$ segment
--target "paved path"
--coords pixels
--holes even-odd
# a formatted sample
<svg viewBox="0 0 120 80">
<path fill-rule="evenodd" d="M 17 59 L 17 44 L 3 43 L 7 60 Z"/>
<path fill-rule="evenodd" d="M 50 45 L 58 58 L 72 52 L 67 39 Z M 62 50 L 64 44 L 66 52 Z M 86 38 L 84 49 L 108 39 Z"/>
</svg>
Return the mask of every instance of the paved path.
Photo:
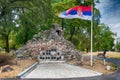
<svg viewBox="0 0 120 80">
<path fill-rule="evenodd" d="M 107 59 L 107 61 L 109 61 L 117 65 L 118 67 L 118 68 L 117 72 L 111 74 L 99 76 L 93 77 L 81 77 L 73 78 L 69 78 L 55 79 L 43 79 L 46 80 L 120 80 L 120 60 L 114 59 Z M 27 80 L 44 80 L 42 79 L 24 79 Z"/>
<path fill-rule="evenodd" d="M 106 58 L 106 61 L 111 62 L 116 65 L 117 65 L 118 68 L 120 68 L 120 60 L 118 59 Z M 93 56 L 93 59 L 96 59 L 103 60 L 103 59 L 96 56 Z M 89 58 L 91 57 L 87 56 L 85 56 Z"/>
<path fill-rule="evenodd" d="M 107 58 L 106 60 L 115 64 L 120 68 L 120 60 L 116 59 Z"/>
<path fill-rule="evenodd" d="M 84 77 L 89 77 L 102 75 L 103 74 L 92 70 L 86 69 L 82 67 L 77 66 L 66 63 L 60 62 L 57 63 L 55 62 L 51 63 L 44 63 L 37 65 L 37 68 L 36 68 L 26 76 L 25 75 L 24 79 L 31 78 L 44 78 L 42 79 L 49 78 L 49 79 L 52 78 L 69 78 Z"/>
</svg>

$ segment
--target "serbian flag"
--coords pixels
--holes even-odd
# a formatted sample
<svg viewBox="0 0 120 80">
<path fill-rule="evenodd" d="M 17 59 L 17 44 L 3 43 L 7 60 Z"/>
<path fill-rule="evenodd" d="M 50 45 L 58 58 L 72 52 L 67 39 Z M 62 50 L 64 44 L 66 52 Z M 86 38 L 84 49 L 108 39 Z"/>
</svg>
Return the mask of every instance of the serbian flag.
<svg viewBox="0 0 120 80">
<path fill-rule="evenodd" d="M 78 18 L 87 20 L 91 20 L 92 16 L 92 7 L 90 6 L 76 6 L 74 7 L 69 9 L 63 12 L 58 15 L 60 18 L 64 18 L 69 19 Z"/>
</svg>

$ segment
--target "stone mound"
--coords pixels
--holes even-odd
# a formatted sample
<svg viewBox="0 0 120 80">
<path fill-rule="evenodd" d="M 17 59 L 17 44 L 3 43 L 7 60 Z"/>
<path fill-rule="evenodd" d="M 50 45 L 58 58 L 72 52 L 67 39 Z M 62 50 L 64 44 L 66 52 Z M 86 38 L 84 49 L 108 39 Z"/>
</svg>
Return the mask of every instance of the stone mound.
<svg viewBox="0 0 120 80">
<path fill-rule="evenodd" d="M 34 35 L 32 39 L 27 42 L 26 45 L 25 45 L 16 51 L 17 57 L 28 57 L 37 58 L 40 54 L 41 52 L 50 51 L 56 50 L 57 52 L 61 52 L 64 57 L 64 60 L 68 60 L 74 58 L 81 58 L 81 56 L 80 52 L 76 50 L 75 46 L 69 41 L 65 39 L 64 40 L 63 34 L 64 36 L 64 33 L 60 26 L 58 24 L 54 23 L 51 27 L 51 29 L 49 30 L 42 31 L 37 34 Z"/>
</svg>

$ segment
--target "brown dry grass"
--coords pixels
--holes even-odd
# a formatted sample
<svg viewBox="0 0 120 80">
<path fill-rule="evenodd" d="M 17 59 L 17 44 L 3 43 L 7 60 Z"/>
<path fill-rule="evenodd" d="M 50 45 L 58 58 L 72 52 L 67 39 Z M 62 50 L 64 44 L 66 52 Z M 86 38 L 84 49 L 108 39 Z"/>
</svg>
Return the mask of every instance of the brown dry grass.
<svg viewBox="0 0 120 80">
<path fill-rule="evenodd" d="M 28 60 L 18 60 L 18 64 L 16 65 L 10 65 L 11 68 L 13 68 L 13 70 L 8 72 L 4 72 L 0 73 L 0 78 L 14 78 L 21 72 L 34 63 L 36 62 L 30 59 L 26 59 Z"/>
<path fill-rule="evenodd" d="M 111 58 L 120 59 L 120 52 L 115 52 L 107 51 L 106 56 L 107 58 Z M 97 56 L 98 53 L 104 53 L 102 51 L 100 52 L 93 52 L 93 56 Z M 89 53 L 85 55 L 90 55 L 90 53 Z"/>
<path fill-rule="evenodd" d="M 116 65 L 115 65 L 111 63 L 108 63 L 107 61 L 106 65 L 108 65 L 112 66 L 112 69 L 110 71 L 106 70 L 106 66 L 104 66 L 103 61 L 99 60 L 93 60 L 93 64 L 94 64 L 92 68 L 90 65 L 90 60 L 85 60 L 87 61 L 83 61 L 83 67 L 93 70 L 100 72 L 102 72 L 104 74 L 108 74 L 116 71 L 117 69 Z M 106 56 L 108 58 L 120 59 L 120 52 L 115 52 L 107 51 Z M 103 51 L 99 52 L 94 52 L 93 53 L 92 52 L 93 56 L 97 56 L 98 53 L 103 53 Z M 90 56 L 90 53 L 86 53 L 88 54 L 84 54 Z"/>
<path fill-rule="evenodd" d="M 114 64 L 106 62 L 106 65 L 103 64 L 103 61 L 99 60 L 93 60 L 93 66 L 91 68 L 90 64 L 90 60 L 86 61 L 83 61 L 83 67 L 89 69 L 99 72 L 103 73 L 104 74 L 109 74 L 114 72 L 118 69 L 117 68 Z M 112 67 L 112 69 L 111 70 L 107 70 L 106 67 L 108 65 Z"/>
<path fill-rule="evenodd" d="M 120 59 L 120 52 L 107 52 L 106 57 L 111 58 L 113 58 Z"/>
</svg>

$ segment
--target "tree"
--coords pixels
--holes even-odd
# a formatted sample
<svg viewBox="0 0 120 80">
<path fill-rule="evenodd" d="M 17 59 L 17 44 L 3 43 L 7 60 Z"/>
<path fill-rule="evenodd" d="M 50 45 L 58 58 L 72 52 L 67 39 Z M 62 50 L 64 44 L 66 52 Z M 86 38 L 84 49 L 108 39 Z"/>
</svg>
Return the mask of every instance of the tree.
<svg viewBox="0 0 120 80">
<path fill-rule="evenodd" d="M 14 13 L 11 9 L 11 5 L 12 3 L 8 0 L 1 0 L 0 3 L 0 34 L 3 38 L 4 39 L 6 44 L 4 45 L 6 45 L 5 48 L 8 53 L 9 51 L 9 35 L 15 25 L 13 21 L 14 17 L 15 17 L 14 14 Z"/>
<path fill-rule="evenodd" d="M 70 20 L 64 19 L 64 25 L 65 31 L 64 29 L 65 37 L 65 38 L 69 40 L 75 44 L 78 49 L 82 50 L 90 48 L 90 40 L 91 28 L 90 30 L 91 21 L 84 20 L 78 19 L 72 19 Z M 58 20 L 58 14 L 61 13 L 61 12 L 66 10 L 76 5 L 82 5 L 86 6 L 91 5 L 91 4 L 92 3 L 87 0 L 85 0 L 85 3 L 84 4 L 79 2 L 81 1 L 79 0 L 68 0 L 70 1 L 57 2 L 53 4 L 53 10 L 55 14 L 56 12 L 55 17 L 56 18 L 54 18 L 57 23 L 58 21 L 59 25 L 61 21 L 60 20 L 59 18 Z M 98 9 L 94 8 L 95 9 L 94 12 L 95 10 L 94 15 L 95 13 L 94 17 L 94 21 L 95 25 L 98 25 L 100 21 L 100 13 Z"/>
<path fill-rule="evenodd" d="M 1 34 L 4 38 L 6 42 L 6 51 L 9 52 L 9 36 L 12 31 L 12 33 L 16 30 L 17 31 L 16 36 L 19 35 L 20 32 L 22 36 L 23 34 L 21 41 L 19 41 L 24 43 L 24 45 L 27 41 L 27 40 L 31 39 L 34 34 L 43 29 L 49 29 L 49 25 L 51 25 L 52 18 L 51 7 L 51 1 L 49 0 L 34 0 L 36 1 L 32 0 L 0 0 L 0 33 L 1 31 L 0 36 Z M 16 41 L 17 43 L 20 38 L 17 40 L 16 38 Z M 15 27 L 15 30 L 14 29 Z M 18 29 L 20 30 L 17 30 Z"/>
<path fill-rule="evenodd" d="M 19 41 L 19 43 L 17 43 L 18 45 L 21 44 L 25 44 L 28 40 L 32 38 L 34 34 L 38 33 L 39 31 L 49 29 L 50 25 L 51 27 L 52 20 L 52 16 L 51 5 L 51 1 L 49 0 L 38 0 L 34 1 L 28 3 L 30 4 L 27 4 L 27 7 L 21 9 L 20 15 L 18 15 L 19 17 L 18 21 L 17 21 L 19 25 L 19 30 L 20 28 L 19 32 L 17 32 L 18 34 L 16 36 L 16 41 Z"/>
<path fill-rule="evenodd" d="M 114 33 L 110 31 L 110 28 L 106 25 L 102 23 L 103 24 L 98 25 L 98 29 L 96 29 L 97 31 L 95 32 L 97 32 L 94 36 L 94 49 L 97 50 L 102 50 L 107 49 L 108 50 L 112 50 L 112 48 L 114 45 L 114 37 L 112 37 L 116 35 Z"/>
<path fill-rule="evenodd" d="M 120 53 L 120 42 L 118 43 L 117 43 L 115 47 L 116 47 L 117 51 L 119 51 Z"/>
</svg>

